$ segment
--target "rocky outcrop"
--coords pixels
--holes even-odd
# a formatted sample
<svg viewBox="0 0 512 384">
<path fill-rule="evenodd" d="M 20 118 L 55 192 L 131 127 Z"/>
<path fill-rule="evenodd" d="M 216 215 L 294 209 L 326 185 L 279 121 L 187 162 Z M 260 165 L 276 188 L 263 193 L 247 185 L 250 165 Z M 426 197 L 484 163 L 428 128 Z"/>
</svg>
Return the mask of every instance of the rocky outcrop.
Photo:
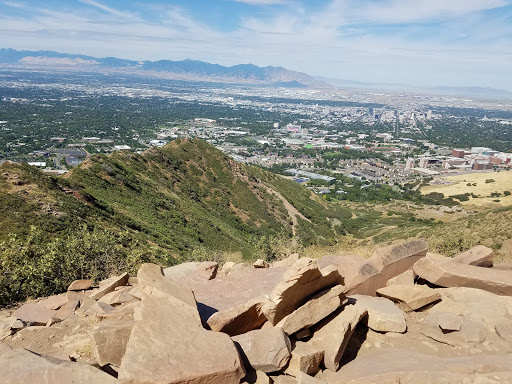
<svg viewBox="0 0 512 384">
<path fill-rule="evenodd" d="M 172 276 L 164 276 L 162 267 L 152 264 L 141 265 L 136 278 L 115 277 L 102 282 L 93 294 L 104 289 L 100 298 L 92 299 L 89 291 L 72 291 L 0 312 L 0 372 L 12 382 L 114 382 L 135 384 L 300 383 L 308 384 L 365 383 L 383 382 L 420 383 L 512 382 L 510 363 L 512 348 L 512 296 L 499 295 L 482 289 L 462 287 L 437 288 L 422 276 L 416 279 L 411 267 L 392 277 L 417 257 L 413 270 L 434 259 L 434 264 L 455 270 L 500 271 L 496 269 L 459 263 L 450 258 L 429 254 L 423 257 L 421 240 L 380 250 L 370 260 L 354 257 L 329 256 L 319 260 L 299 259 L 286 271 L 275 268 L 253 268 L 248 265 L 214 277 L 204 272 L 210 264 L 195 263 L 176 269 Z M 355 288 L 383 285 L 370 295 L 348 294 L 342 281 Z M 375 273 L 361 274 L 367 266 L 374 268 Z M 200 312 L 209 313 L 206 323 Z M 38 325 L 49 316 L 46 326 Z M 351 265 L 353 275 L 347 274 Z"/>
</svg>

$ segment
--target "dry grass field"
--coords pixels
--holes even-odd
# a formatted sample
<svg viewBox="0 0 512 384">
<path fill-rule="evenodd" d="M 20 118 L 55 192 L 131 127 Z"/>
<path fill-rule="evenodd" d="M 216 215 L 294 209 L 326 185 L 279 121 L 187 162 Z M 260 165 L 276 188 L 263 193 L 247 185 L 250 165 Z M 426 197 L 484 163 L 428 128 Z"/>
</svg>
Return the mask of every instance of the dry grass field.
<svg viewBox="0 0 512 384">
<path fill-rule="evenodd" d="M 478 207 L 490 207 L 507 206 L 512 205 L 512 194 L 508 194 L 512 191 L 512 172 L 503 171 L 501 172 L 493 172 L 473 173 L 461 175 L 444 177 L 435 179 L 434 182 L 444 181 L 447 184 L 431 184 L 421 189 L 422 194 L 428 194 L 434 192 L 443 193 L 445 197 L 461 195 L 468 193 L 474 195 L 469 197 L 469 201 L 461 201 L 462 205 Z M 490 196 L 494 193 L 499 193 L 499 196 Z M 477 195 L 477 198 L 472 197 Z"/>
</svg>

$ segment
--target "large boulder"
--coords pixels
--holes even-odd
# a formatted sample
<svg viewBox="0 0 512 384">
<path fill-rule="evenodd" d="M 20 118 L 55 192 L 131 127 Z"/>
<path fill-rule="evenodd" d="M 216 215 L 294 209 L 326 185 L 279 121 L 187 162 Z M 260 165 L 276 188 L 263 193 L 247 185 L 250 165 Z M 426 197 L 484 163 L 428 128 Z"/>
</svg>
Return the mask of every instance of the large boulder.
<svg viewBox="0 0 512 384">
<path fill-rule="evenodd" d="M 208 261 L 206 262 L 189 262 L 180 264 L 164 269 L 164 275 L 183 284 L 190 285 L 192 289 L 194 280 L 210 280 L 216 277 L 218 267 L 218 263 Z"/>
<path fill-rule="evenodd" d="M 480 354 L 475 356 L 443 358 L 402 349 L 387 349 L 383 348 L 371 354 L 359 357 L 343 366 L 338 372 L 324 371 L 323 378 L 330 384 L 369 384 L 373 383 L 430 384 L 498 383 L 512 383 L 512 366 L 510 362 L 512 358 L 512 354 Z"/>
<path fill-rule="evenodd" d="M 251 331 L 244 334 L 232 337 L 232 340 L 236 343 L 239 348 L 247 368 L 264 372 L 275 372 L 281 370 L 288 362 L 291 356 L 291 347 L 290 342 L 287 336 L 280 327 L 271 328 Z"/>
<path fill-rule="evenodd" d="M 414 266 L 414 272 L 422 278 L 433 284 L 443 287 L 470 287 L 488 291 L 499 295 L 512 296 L 512 271 L 500 270 L 492 268 L 483 268 L 475 266 L 462 264 L 454 261 L 452 259 L 433 254 L 429 254 L 428 256 L 418 261 Z"/>
<path fill-rule="evenodd" d="M 407 326 L 404 314 L 400 309 L 396 307 L 394 303 L 387 298 L 358 295 L 352 295 L 349 299 L 354 301 L 368 311 L 368 327 L 377 332 L 389 332 L 402 333 L 407 330 Z"/>
<path fill-rule="evenodd" d="M 11 350 L 3 354 L 0 358 L 0 364 L 1 380 L 2 384 L 17 384 L 24 383 L 47 384 L 114 384 L 118 381 L 113 377 L 95 367 L 85 364 L 44 357 L 26 350 Z"/>
<path fill-rule="evenodd" d="M 236 271 L 232 271 L 226 276 L 219 276 L 213 280 L 205 281 L 194 281 L 192 288 L 198 303 L 199 312 L 204 323 L 216 312 L 231 311 L 234 307 L 239 307 L 235 312 L 239 311 L 245 317 L 245 313 L 244 308 L 246 304 L 256 299 L 270 295 L 272 291 L 281 279 L 285 271 L 284 269 L 275 268 L 261 269 L 250 268 Z M 232 314 L 225 316 L 222 313 L 219 318 L 224 319 L 228 319 Z M 220 322 L 225 326 L 230 327 L 224 320 Z M 237 322 L 237 316 L 233 320 Z"/>
<path fill-rule="evenodd" d="M 478 245 L 454 257 L 453 256 L 453 261 L 463 264 L 484 267 L 492 267 L 493 265 L 494 254 L 493 250 L 485 246 L 481 245 Z"/>
<path fill-rule="evenodd" d="M 301 258 L 288 269 L 284 274 L 281 280 L 273 290 L 270 296 L 270 302 L 265 305 L 263 309 L 268 320 L 274 325 L 278 323 L 285 317 L 304 304 L 315 294 L 332 286 L 339 284 L 342 280 L 338 271 L 333 265 L 320 270 L 317 261 L 310 258 Z"/>
<path fill-rule="evenodd" d="M 134 323 L 132 320 L 106 320 L 95 325 L 90 332 L 92 351 L 97 363 L 101 366 L 109 364 L 119 367 L 126 350 L 126 346 L 128 342 Z"/>
<path fill-rule="evenodd" d="M 361 267 L 355 286 L 351 287 L 347 287 L 349 294 L 358 294 L 375 296 L 377 289 L 385 287 L 389 280 L 403 273 L 409 269 L 419 260 L 427 255 L 428 245 L 424 239 L 415 239 L 402 243 L 388 246 L 377 249 L 367 263 Z"/>
<path fill-rule="evenodd" d="M 170 278 L 164 278 L 163 271 L 161 267 L 155 264 L 149 263 L 141 265 L 137 273 L 138 284 L 141 286 L 141 292 L 154 297 L 174 299 L 186 304 L 194 309 L 193 313 L 196 313 L 195 309 L 197 305 L 193 292 L 186 286 Z"/>
<path fill-rule="evenodd" d="M 319 264 L 322 268 L 328 265 L 335 265 L 343 278 L 343 283 L 347 289 L 347 294 L 358 294 L 375 296 L 376 290 L 385 286 L 389 280 L 399 275 L 412 268 L 415 263 L 426 255 L 428 247 L 425 239 L 412 239 L 402 243 L 388 246 L 377 249 L 369 260 L 356 255 L 344 256 L 326 256 L 319 260 Z"/>
<path fill-rule="evenodd" d="M 247 303 L 241 304 L 232 308 L 214 313 L 211 317 L 208 318 L 207 322 L 211 330 L 226 333 L 231 336 L 235 336 L 241 334 L 260 328 L 267 320 L 262 310 L 263 306 L 268 299 L 265 297 L 260 297 L 251 300 Z"/>
<path fill-rule="evenodd" d="M 324 364 L 326 368 L 335 371 L 339 369 L 340 365 L 340 361 L 343 355 L 349 340 L 355 330 L 358 323 L 367 315 L 367 311 L 361 306 L 357 304 L 349 304 L 344 306 L 318 324 L 314 329 L 314 336 L 308 341 L 315 349 L 324 351 Z"/>
<path fill-rule="evenodd" d="M 336 266 L 343 280 L 342 284 L 344 284 L 347 288 L 349 290 L 360 284 L 360 272 L 363 268 L 363 266 L 367 264 L 368 260 L 358 255 L 346 255 L 342 256 L 330 255 L 326 255 L 318 260 L 318 265 L 320 269 L 322 269 L 332 265 Z"/>
<path fill-rule="evenodd" d="M 408 312 L 417 310 L 437 301 L 441 300 L 441 294 L 435 290 L 427 286 L 417 285 L 412 286 L 400 285 L 393 285 L 376 290 L 378 295 L 389 299 L 400 304 L 400 308 Z"/>
<path fill-rule="evenodd" d="M 346 300 L 344 293 L 346 287 L 338 285 L 330 289 L 323 291 L 312 297 L 303 305 L 290 314 L 283 318 L 276 326 L 283 328 L 288 335 L 291 335 L 303 329 L 308 328 L 316 324 L 339 308 Z"/>
<path fill-rule="evenodd" d="M 160 267 L 153 264 L 144 264 L 139 270 L 137 277 L 141 288 L 142 295 L 140 319 L 136 323 L 131 333 L 119 371 L 119 382 L 126 384 L 175 383 L 200 384 L 204 383 L 219 384 L 238 384 L 245 373 L 236 348 L 228 335 L 205 330 L 202 326 L 193 293 L 185 286 L 164 276 Z"/>
</svg>

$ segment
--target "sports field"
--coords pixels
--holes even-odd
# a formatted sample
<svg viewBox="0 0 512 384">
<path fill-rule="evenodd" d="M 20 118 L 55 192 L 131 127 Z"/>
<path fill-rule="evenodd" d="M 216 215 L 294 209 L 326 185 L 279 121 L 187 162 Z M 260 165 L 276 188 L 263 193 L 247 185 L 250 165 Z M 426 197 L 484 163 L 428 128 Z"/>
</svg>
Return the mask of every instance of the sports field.
<svg viewBox="0 0 512 384">
<path fill-rule="evenodd" d="M 493 205 L 512 205 L 512 172 L 507 171 L 495 172 L 473 173 L 468 174 L 438 178 L 434 179 L 435 184 L 431 184 L 421 189 L 422 194 L 428 194 L 434 192 L 443 193 L 445 197 L 460 195 L 468 193 L 479 197 L 475 198 L 470 196 L 468 201 L 460 201 L 464 205 L 482 206 Z M 494 193 L 499 193 L 499 196 L 490 196 Z"/>
</svg>

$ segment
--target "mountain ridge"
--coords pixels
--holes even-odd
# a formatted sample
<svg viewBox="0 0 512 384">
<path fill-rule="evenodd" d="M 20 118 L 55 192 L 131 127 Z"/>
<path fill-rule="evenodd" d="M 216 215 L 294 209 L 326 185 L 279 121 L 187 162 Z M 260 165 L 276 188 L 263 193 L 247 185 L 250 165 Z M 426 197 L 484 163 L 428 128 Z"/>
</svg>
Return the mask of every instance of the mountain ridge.
<svg viewBox="0 0 512 384">
<path fill-rule="evenodd" d="M 217 82 L 227 82 L 245 84 L 255 84 L 294 87 L 326 87 L 326 84 L 304 73 L 273 66 L 260 67 L 253 64 L 239 64 L 232 66 L 224 66 L 196 60 L 188 59 L 177 61 L 170 60 L 142 61 L 129 60 L 112 57 L 99 58 L 86 55 L 62 53 L 44 50 L 40 51 L 20 50 L 20 51 L 9 48 L 1 48 L 0 53 L 0 64 L 27 67 L 50 67 L 86 70 L 104 70 L 143 73 L 148 73 L 185 80 L 199 80 Z"/>
</svg>

